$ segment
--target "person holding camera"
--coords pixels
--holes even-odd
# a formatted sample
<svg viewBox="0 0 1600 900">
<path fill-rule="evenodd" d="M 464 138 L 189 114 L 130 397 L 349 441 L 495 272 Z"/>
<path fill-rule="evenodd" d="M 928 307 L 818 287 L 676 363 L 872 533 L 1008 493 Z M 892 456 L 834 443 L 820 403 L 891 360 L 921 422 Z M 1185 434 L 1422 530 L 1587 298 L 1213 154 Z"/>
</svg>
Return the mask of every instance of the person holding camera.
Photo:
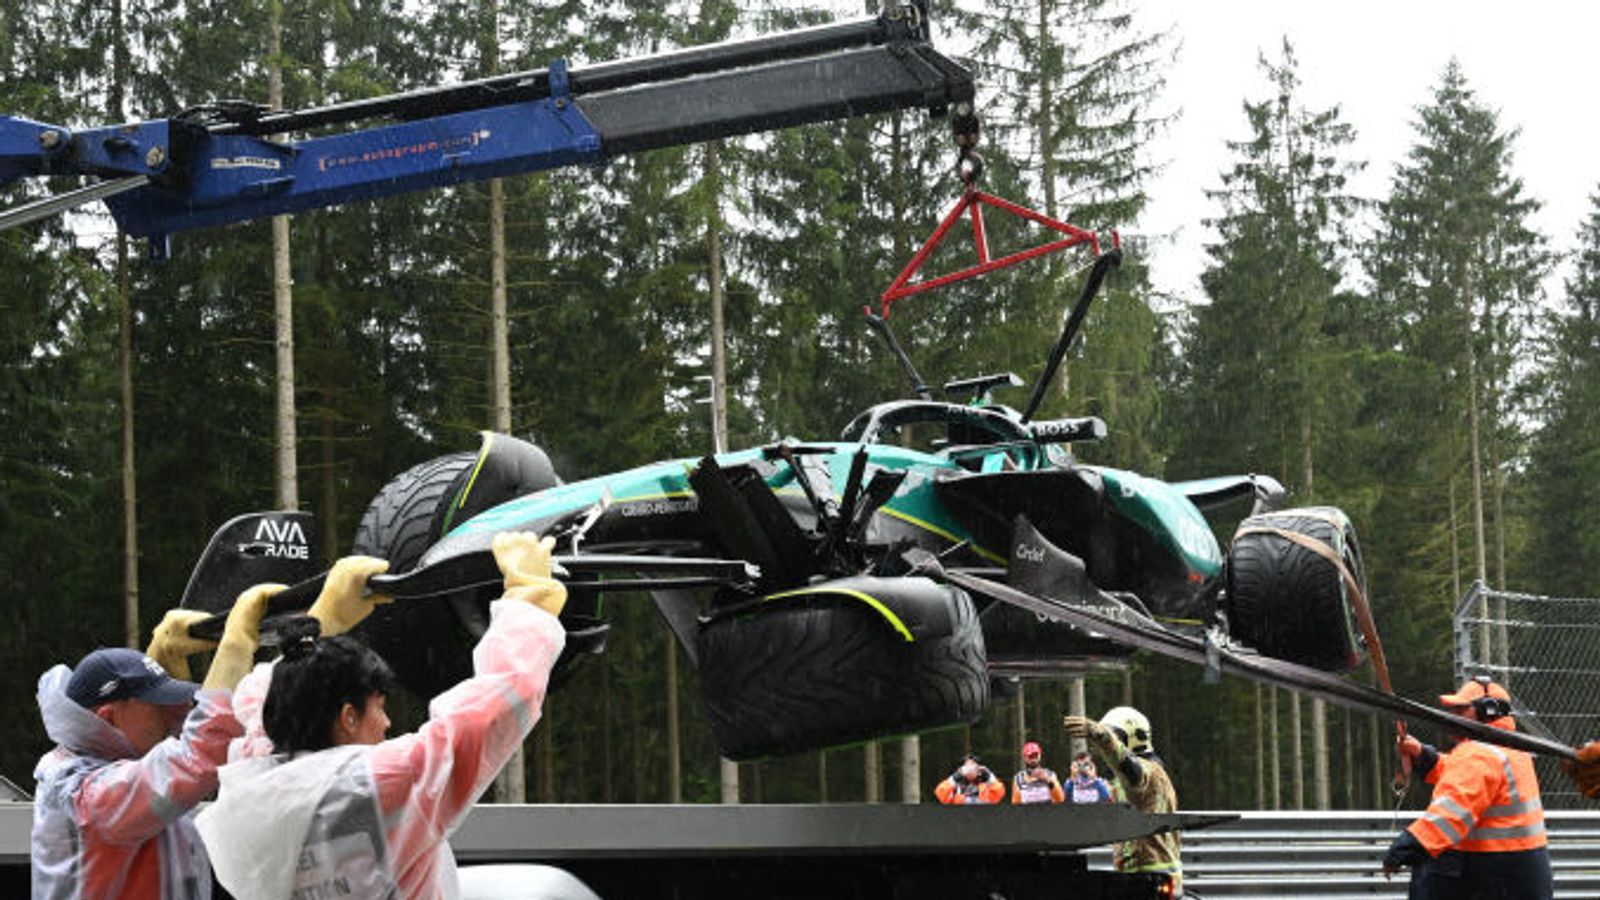
<svg viewBox="0 0 1600 900">
<path fill-rule="evenodd" d="M 965 756 L 955 771 L 936 786 L 935 794 L 940 803 L 950 805 L 973 804 L 995 804 L 1003 801 L 1006 791 L 1004 785 L 988 767 L 983 766 L 976 756 L 970 754 Z"/>
<path fill-rule="evenodd" d="M 1070 783 L 1071 790 L 1069 796 L 1071 802 L 1077 804 L 1101 803 L 1109 802 L 1113 799 L 1110 787 L 1106 780 L 1098 776 L 1097 771 L 1091 756 L 1087 751 L 1079 751 L 1073 759 Z"/>
<path fill-rule="evenodd" d="M 1022 747 L 1024 769 L 1016 773 L 1013 780 L 1012 799 L 1013 804 L 1052 803 L 1063 803 L 1067 797 L 1059 779 L 1054 771 L 1042 766 L 1042 748 L 1036 741 L 1028 741 Z"/>
</svg>

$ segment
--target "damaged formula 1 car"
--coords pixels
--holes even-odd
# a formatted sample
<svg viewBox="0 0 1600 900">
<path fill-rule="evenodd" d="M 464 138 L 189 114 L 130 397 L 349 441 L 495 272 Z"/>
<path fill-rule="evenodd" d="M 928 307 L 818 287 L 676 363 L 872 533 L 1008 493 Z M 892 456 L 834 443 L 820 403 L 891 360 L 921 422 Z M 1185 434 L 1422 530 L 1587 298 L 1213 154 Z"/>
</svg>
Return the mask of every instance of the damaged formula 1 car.
<svg viewBox="0 0 1600 900">
<path fill-rule="evenodd" d="M 994 390 L 1020 381 L 1003 375 L 950 382 L 942 392 L 965 402 L 930 399 L 931 391 L 877 405 L 856 416 L 835 442 L 787 442 L 700 458 L 667 461 L 563 485 L 538 447 L 504 435 L 486 433 L 481 448 L 424 462 L 392 480 L 372 499 L 352 549 L 391 560 L 391 573 L 372 582 L 403 601 L 380 609 L 361 629 L 409 687 L 428 695 L 467 675 L 471 641 L 482 632 L 499 581 L 488 546 L 500 530 L 529 530 L 553 535 L 570 591 L 568 659 L 603 648 L 607 624 L 593 617 L 600 594 L 646 590 L 696 668 L 712 732 L 722 754 L 737 761 L 976 721 L 986 712 L 996 679 L 1072 674 L 1123 661 L 1132 647 L 953 583 L 953 572 L 1056 601 L 1186 635 L 1222 634 L 1265 655 L 1332 672 L 1359 666 L 1365 653 L 1350 595 L 1363 570 L 1352 526 L 1334 509 L 1277 510 L 1283 491 L 1271 477 L 1246 475 L 1172 484 L 1124 470 L 1075 463 L 1066 445 L 1105 437 L 1100 419 L 1031 420 L 1034 402 L 1022 413 L 990 401 Z M 1202 511 L 1237 500 L 1255 505 L 1225 554 Z M 1120 251 L 1100 254 L 1056 348 L 1063 352 Z M 915 382 L 921 381 L 882 318 L 869 315 Z"/>
</svg>

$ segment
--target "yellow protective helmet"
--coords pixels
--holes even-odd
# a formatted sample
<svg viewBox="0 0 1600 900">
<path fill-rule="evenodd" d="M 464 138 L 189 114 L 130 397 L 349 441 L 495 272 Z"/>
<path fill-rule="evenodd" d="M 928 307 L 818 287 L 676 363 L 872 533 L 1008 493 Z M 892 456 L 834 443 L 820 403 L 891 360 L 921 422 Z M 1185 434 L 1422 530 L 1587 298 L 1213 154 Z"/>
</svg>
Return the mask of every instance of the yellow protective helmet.
<svg viewBox="0 0 1600 900">
<path fill-rule="evenodd" d="M 1132 752 L 1138 755 L 1147 755 L 1154 752 L 1150 725 L 1148 719 L 1133 707 L 1120 706 L 1107 711 L 1102 717 L 1099 724 L 1107 728 Z"/>
</svg>

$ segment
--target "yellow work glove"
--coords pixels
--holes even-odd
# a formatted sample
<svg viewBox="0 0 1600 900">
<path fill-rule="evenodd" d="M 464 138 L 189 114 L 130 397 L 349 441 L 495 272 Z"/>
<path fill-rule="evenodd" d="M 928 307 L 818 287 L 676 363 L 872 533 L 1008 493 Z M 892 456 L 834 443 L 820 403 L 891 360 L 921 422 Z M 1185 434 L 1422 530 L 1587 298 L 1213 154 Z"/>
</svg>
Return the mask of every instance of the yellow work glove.
<svg viewBox="0 0 1600 900">
<path fill-rule="evenodd" d="M 504 532 L 494 536 L 492 548 L 496 563 L 504 577 L 505 590 L 504 598 L 523 601 L 540 608 L 559 617 L 566 601 L 567 593 L 564 585 L 552 577 L 552 552 L 555 539 L 548 537 L 542 539 L 530 532 Z"/>
<path fill-rule="evenodd" d="M 248 589 L 238 597 L 226 621 L 223 633 L 202 687 L 208 689 L 221 689 L 232 690 L 252 668 L 256 651 L 259 647 L 259 627 L 271 597 L 286 588 L 280 584 L 263 584 Z"/>
<path fill-rule="evenodd" d="M 218 645 L 216 641 L 192 637 L 188 630 L 191 625 L 210 618 L 211 614 L 197 610 L 173 609 L 167 612 L 154 631 L 146 655 L 153 659 L 173 678 L 185 681 L 192 680 L 188 657 L 193 654 L 213 649 Z"/>
<path fill-rule="evenodd" d="M 350 556 L 338 560 L 327 575 L 322 591 L 308 612 L 311 617 L 318 619 L 323 637 L 346 633 L 370 615 L 377 604 L 392 602 L 393 598 L 382 594 L 366 594 L 367 581 L 370 576 L 388 571 L 388 561 L 368 556 Z"/>
<path fill-rule="evenodd" d="M 1577 785 L 1584 796 L 1591 799 L 1600 798 L 1600 741 L 1591 741 L 1577 749 L 1576 760 L 1562 759 L 1561 764 Z"/>
<path fill-rule="evenodd" d="M 1114 762 L 1120 762 L 1127 752 L 1124 746 L 1109 729 L 1095 721 L 1081 716 L 1067 715 L 1063 720 L 1063 726 L 1068 737 L 1085 740 L 1105 757 Z"/>
</svg>

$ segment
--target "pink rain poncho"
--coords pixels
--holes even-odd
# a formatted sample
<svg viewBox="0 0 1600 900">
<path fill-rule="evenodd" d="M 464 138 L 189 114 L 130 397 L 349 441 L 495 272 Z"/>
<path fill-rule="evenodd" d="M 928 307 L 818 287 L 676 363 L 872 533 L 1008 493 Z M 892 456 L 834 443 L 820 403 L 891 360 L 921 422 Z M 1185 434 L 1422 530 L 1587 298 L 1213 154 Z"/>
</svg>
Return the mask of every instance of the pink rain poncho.
<svg viewBox="0 0 1600 900">
<path fill-rule="evenodd" d="M 345 896 L 364 898 L 456 898 L 457 872 L 446 839 L 537 722 L 552 668 L 565 643 L 565 632 L 555 617 L 525 602 L 500 600 L 491 605 L 491 625 L 473 652 L 475 675 L 431 701 L 428 720 L 417 732 L 370 745 L 348 745 L 298 755 L 271 754 L 258 717 L 271 668 L 261 665 L 239 687 L 239 708 L 247 734 L 233 746 L 236 761 L 222 768 L 219 799 L 200 815 L 199 824 L 220 883 L 239 900 L 273 900 Z"/>
<path fill-rule="evenodd" d="M 232 712 L 229 691 L 201 690 L 178 738 L 168 738 L 140 758 L 123 734 L 64 694 L 72 670 L 63 665 L 52 668 L 39 679 L 38 702 L 48 736 L 59 745 L 40 760 L 34 773 L 37 784 L 32 835 L 32 900 L 207 900 L 212 894 L 206 853 L 196 833 L 191 810 L 215 789 L 230 740 L 242 732 Z"/>
</svg>

